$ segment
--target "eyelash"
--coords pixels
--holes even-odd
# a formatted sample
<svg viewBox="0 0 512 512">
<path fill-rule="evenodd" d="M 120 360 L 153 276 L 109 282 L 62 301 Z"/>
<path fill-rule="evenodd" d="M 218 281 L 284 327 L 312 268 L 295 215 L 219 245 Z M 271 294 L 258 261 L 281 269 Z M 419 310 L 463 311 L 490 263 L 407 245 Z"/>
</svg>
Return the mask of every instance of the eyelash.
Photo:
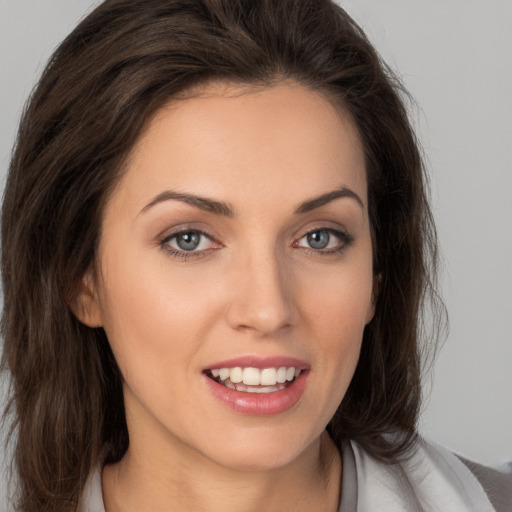
<svg viewBox="0 0 512 512">
<path fill-rule="evenodd" d="M 200 258 L 205 256 L 211 252 L 222 247 L 220 243 L 215 241 L 208 233 L 198 229 L 183 229 L 166 236 L 159 243 L 160 247 L 168 254 L 172 257 L 186 261 L 189 258 Z M 354 238 L 346 232 L 326 227 L 318 227 L 310 230 L 303 234 L 300 238 L 293 242 L 292 247 L 301 248 L 314 255 L 330 255 L 342 253 L 354 242 Z M 193 233 L 205 238 L 219 246 L 200 250 L 191 250 L 189 251 L 176 249 L 170 246 L 169 242 L 179 236 L 188 233 Z M 319 232 L 324 232 L 333 235 L 341 241 L 341 246 L 326 250 L 324 249 L 316 249 L 309 247 L 302 247 L 297 244 L 308 235 Z"/>
<path fill-rule="evenodd" d="M 159 244 L 162 249 L 172 257 L 186 261 L 189 257 L 200 258 L 205 256 L 212 251 L 221 247 L 221 244 L 217 242 L 207 233 L 198 229 L 182 229 L 167 236 L 160 240 Z M 179 236 L 188 233 L 193 233 L 205 238 L 217 244 L 219 247 L 205 249 L 198 251 L 193 251 L 195 250 L 188 251 L 176 249 L 170 246 L 169 242 Z"/>
<path fill-rule="evenodd" d="M 323 227 L 318 227 L 310 230 L 305 233 L 298 240 L 291 245 L 294 247 L 298 247 L 298 242 L 309 235 L 314 233 L 323 232 L 333 235 L 340 240 L 341 244 L 340 246 L 325 250 L 326 249 L 316 249 L 309 247 L 301 247 L 313 255 L 323 255 L 325 256 L 342 253 L 353 244 L 354 238 L 350 234 L 345 231 L 338 230 L 333 228 Z"/>
</svg>

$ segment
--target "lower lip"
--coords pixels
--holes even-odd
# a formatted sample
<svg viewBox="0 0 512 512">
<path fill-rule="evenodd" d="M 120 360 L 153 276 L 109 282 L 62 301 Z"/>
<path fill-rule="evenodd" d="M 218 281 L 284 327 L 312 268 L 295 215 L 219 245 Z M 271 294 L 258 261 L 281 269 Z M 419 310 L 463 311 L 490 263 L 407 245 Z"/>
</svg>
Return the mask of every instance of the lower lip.
<svg viewBox="0 0 512 512">
<path fill-rule="evenodd" d="M 280 414 L 292 408 L 300 399 L 305 390 L 307 377 L 309 372 L 303 371 L 293 383 L 282 390 L 268 393 L 250 393 L 233 390 L 223 385 L 218 383 L 205 375 L 203 376 L 209 389 L 216 398 L 229 408 L 239 413 L 250 415 L 266 416 Z"/>
</svg>

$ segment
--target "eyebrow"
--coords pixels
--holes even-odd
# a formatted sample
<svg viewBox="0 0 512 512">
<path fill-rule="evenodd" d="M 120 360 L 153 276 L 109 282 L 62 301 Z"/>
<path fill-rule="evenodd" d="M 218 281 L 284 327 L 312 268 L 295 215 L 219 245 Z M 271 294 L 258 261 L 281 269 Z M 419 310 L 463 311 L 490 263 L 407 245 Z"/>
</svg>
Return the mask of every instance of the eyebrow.
<svg viewBox="0 0 512 512">
<path fill-rule="evenodd" d="M 296 208 L 295 213 L 298 214 L 303 214 L 323 206 L 339 198 L 349 198 L 354 199 L 364 210 L 365 206 L 361 198 L 352 190 L 343 186 L 335 190 L 321 195 L 315 198 L 310 199 L 303 202 Z"/>
<path fill-rule="evenodd" d="M 177 191 L 167 190 L 158 195 L 143 208 L 140 213 L 144 213 L 152 207 L 159 203 L 170 200 L 175 200 L 192 205 L 202 210 L 218 215 L 228 217 L 234 217 L 234 210 L 232 206 L 227 203 L 199 196 L 192 194 L 176 192 Z"/>
<path fill-rule="evenodd" d="M 217 215 L 231 218 L 235 216 L 235 210 L 229 203 L 215 200 L 193 194 L 179 192 L 168 190 L 159 194 L 154 198 L 141 210 L 140 214 L 144 213 L 157 204 L 163 202 L 170 200 L 176 200 L 196 207 L 202 210 Z M 353 199 L 364 209 L 364 204 L 360 197 L 352 190 L 343 186 L 335 190 L 305 201 L 299 204 L 293 213 L 298 214 L 304 214 L 321 207 L 339 198 L 349 198 Z"/>
</svg>

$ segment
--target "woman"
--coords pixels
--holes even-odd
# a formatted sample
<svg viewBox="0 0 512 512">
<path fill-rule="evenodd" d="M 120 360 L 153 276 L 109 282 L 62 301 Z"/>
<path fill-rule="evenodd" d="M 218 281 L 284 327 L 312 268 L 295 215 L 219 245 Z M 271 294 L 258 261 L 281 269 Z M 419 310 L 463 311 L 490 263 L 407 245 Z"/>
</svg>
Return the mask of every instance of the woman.
<svg viewBox="0 0 512 512">
<path fill-rule="evenodd" d="M 456 457 L 417 438 L 416 423 L 420 401 L 419 313 L 428 300 L 443 314 L 434 292 L 436 241 L 425 189 L 422 163 L 396 81 L 351 18 L 329 1 L 108 0 L 87 17 L 56 51 L 26 109 L 9 174 L 2 213 L 2 266 L 5 302 L 3 362 L 12 375 L 20 510 L 254 510 L 257 506 L 269 510 L 501 510 L 505 493 L 486 494 L 486 478 L 491 475 L 495 489 L 502 482 L 497 474 L 477 475 Z"/>
</svg>

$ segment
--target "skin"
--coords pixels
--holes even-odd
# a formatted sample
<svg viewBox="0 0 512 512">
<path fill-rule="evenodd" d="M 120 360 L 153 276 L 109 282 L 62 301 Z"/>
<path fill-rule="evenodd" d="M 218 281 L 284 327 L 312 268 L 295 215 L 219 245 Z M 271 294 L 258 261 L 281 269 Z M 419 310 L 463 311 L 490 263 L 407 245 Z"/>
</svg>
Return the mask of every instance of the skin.
<svg viewBox="0 0 512 512">
<path fill-rule="evenodd" d="M 373 273 L 366 176 L 362 144 L 350 116 L 320 94 L 290 81 L 259 89 L 215 83 L 191 98 L 173 101 L 156 114 L 136 144 L 126 166 L 126 172 L 105 206 L 96 280 L 86 275 L 77 314 L 86 325 L 104 327 L 124 378 L 125 405 L 131 446 L 120 463 L 105 467 L 102 477 L 104 500 L 108 512 L 188 510 L 200 511 L 307 510 L 335 511 L 339 505 L 342 460 L 324 429 L 346 392 L 358 360 L 364 327 L 373 317 Z M 226 408 L 207 389 L 202 371 L 216 362 L 245 355 L 265 357 L 288 356 L 305 360 L 310 368 L 305 392 L 293 407 L 281 414 L 252 417 Z M 220 215 L 176 199 L 153 202 L 156 197 L 169 190 L 204 197 L 228 204 L 233 216 Z M 168 239 L 179 229 L 195 229 L 207 233 L 196 250 L 177 257 L 177 239 Z M 344 187 L 355 195 L 339 197 L 305 213 L 296 213 L 298 205 Z M 312 249 L 306 235 L 310 230 L 330 235 L 328 249 Z M 350 241 L 325 229 L 348 233 Z"/>
</svg>

